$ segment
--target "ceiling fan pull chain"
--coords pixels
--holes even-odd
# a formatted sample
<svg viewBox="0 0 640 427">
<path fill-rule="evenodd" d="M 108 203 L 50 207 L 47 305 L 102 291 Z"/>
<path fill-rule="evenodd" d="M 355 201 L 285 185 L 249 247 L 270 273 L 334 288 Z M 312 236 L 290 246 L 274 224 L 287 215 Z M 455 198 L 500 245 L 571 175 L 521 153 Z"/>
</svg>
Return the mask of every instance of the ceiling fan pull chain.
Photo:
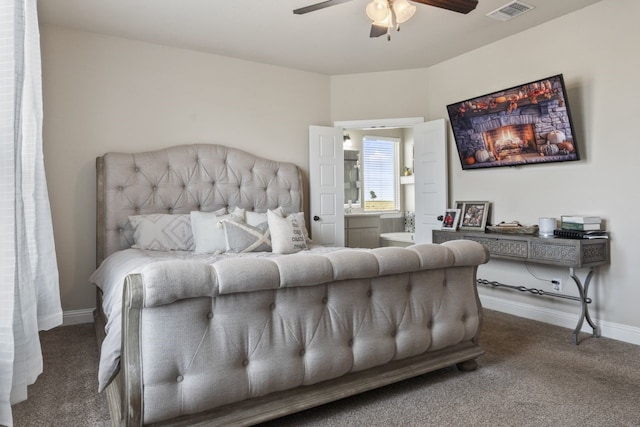
<svg viewBox="0 0 640 427">
<path fill-rule="evenodd" d="M 389 42 L 391 38 L 390 33 L 395 21 L 395 23 L 399 31 L 399 24 L 397 20 L 397 16 L 393 7 L 393 1 L 389 1 L 389 12 L 391 16 L 390 19 L 387 38 Z"/>
</svg>

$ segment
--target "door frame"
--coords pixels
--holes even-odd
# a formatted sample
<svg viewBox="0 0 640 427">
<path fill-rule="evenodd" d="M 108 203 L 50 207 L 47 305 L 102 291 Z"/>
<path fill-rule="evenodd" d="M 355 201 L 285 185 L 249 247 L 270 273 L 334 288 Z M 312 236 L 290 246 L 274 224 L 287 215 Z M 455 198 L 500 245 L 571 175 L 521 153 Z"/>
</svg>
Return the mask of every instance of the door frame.
<svg viewBox="0 0 640 427">
<path fill-rule="evenodd" d="M 402 128 L 411 128 L 421 124 L 426 123 L 424 117 L 407 117 L 403 118 L 383 119 L 348 120 L 350 121 L 334 121 L 333 126 L 336 129 L 340 129 L 344 131 L 353 130 L 362 130 Z M 448 199 L 448 188 L 445 188 L 445 195 L 447 201 Z M 445 133 L 445 160 L 446 158 L 446 131 Z"/>
<path fill-rule="evenodd" d="M 362 130 L 371 129 L 396 128 L 405 128 L 412 127 L 417 124 L 424 123 L 425 121 L 424 117 L 408 117 L 406 118 L 380 119 L 350 120 L 352 121 L 334 121 L 333 127 L 339 127 L 345 130 L 354 129 L 364 129 Z"/>
</svg>

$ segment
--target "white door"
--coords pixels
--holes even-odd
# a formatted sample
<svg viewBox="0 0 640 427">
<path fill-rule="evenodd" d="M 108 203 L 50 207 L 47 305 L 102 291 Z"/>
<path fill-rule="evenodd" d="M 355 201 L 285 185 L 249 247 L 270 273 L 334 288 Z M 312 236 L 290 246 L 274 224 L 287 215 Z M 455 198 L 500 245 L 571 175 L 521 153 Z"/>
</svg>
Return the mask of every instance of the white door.
<svg viewBox="0 0 640 427">
<path fill-rule="evenodd" d="M 309 164 L 311 237 L 315 244 L 340 247 L 344 246 L 344 169 L 343 132 L 342 128 L 309 126 Z"/>
<path fill-rule="evenodd" d="M 440 229 L 441 221 L 437 218 L 444 214 L 447 207 L 448 182 L 447 169 L 446 124 L 444 119 L 439 119 L 414 126 L 414 158 L 415 192 L 415 232 L 414 239 L 416 243 L 432 243 L 432 230 Z"/>
</svg>

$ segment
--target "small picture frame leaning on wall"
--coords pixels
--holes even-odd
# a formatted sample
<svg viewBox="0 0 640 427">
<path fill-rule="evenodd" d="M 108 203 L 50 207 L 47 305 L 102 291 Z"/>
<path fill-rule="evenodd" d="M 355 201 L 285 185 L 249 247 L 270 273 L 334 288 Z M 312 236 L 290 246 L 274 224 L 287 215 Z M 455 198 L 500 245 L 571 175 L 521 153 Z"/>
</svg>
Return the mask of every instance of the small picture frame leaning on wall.
<svg viewBox="0 0 640 427">
<path fill-rule="evenodd" d="M 460 217 L 461 209 L 447 209 L 445 213 L 443 221 L 441 226 L 441 230 L 452 231 L 456 231 Z"/>
<path fill-rule="evenodd" d="M 484 232 L 487 222 L 490 204 L 488 201 L 465 201 L 463 202 L 456 202 L 456 206 L 462 203 L 462 212 L 460 220 L 460 230 Z"/>
</svg>

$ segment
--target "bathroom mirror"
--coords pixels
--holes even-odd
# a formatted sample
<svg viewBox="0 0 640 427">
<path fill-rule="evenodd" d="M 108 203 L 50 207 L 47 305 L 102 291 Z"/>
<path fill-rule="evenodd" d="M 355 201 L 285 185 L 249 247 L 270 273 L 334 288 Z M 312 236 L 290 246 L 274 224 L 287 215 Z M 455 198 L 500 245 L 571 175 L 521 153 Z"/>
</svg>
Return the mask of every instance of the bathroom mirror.
<svg viewBox="0 0 640 427">
<path fill-rule="evenodd" d="M 344 149 L 344 205 L 350 203 L 353 205 L 360 205 L 360 187 L 361 183 L 360 178 L 360 152 L 357 150 Z"/>
</svg>

